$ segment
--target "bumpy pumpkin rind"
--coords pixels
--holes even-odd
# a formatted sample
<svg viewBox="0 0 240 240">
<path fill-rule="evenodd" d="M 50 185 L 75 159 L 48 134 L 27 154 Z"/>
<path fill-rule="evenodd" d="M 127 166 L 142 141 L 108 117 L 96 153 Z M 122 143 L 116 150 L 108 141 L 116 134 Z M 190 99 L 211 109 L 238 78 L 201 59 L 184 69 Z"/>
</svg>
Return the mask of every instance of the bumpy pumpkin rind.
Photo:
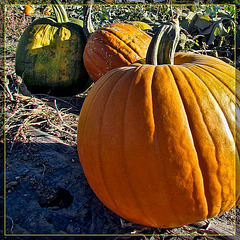
<svg viewBox="0 0 240 240">
<path fill-rule="evenodd" d="M 83 52 L 85 44 L 82 27 L 75 22 L 57 23 L 55 19 L 51 18 L 37 19 L 30 25 L 26 29 L 20 39 L 18 46 L 17 46 L 15 67 L 17 75 L 21 76 L 29 90 L 35 93 L 48 93 L 56 95 L 71 95 L 79 93 L 85 90 L 90 86 L 91 82 L 84 66 L 83 61 Z"/>
<path fill-rule="evenodd" d="M 91 34 L 90 38 L 88 40 L 85 48 L 83 57 L 85 66 L 91 79 L 95 82 L 102 76 L 109 71 L 115 68 L 128 65 L 146 56 L 147 51 L 151 38 L 148 34 L 134 26 L 129 24 L 123 23 L 114 23 L 102 28 Z"/>
<path fill-rule="evenodd" d="M 239 111 L 239 96 L 235 96 L 236 92 L 235 79 L 239 79 L 240 73 L 229 65 L 213 57 L 191 54 L 177 53 L 175 57 L 175 65 L 161 65 L 157 66 L 141 64 L 135 64 L 112 70 L 97 81 L 85 100 L 79 117 L 78 134 L 78 150 L 81 163 L 89 183 L 96 194 L 105 205 L 120 216 L 130 221 L 140 224 L 155 227 L 168 228 L 177 227 L 210 218 L 229 210 L 240 203 L 240 173 L 239 154 L 240 146 L 237 140 L 240 132 L 239 119 L 235 113 Z"/>
</svg>

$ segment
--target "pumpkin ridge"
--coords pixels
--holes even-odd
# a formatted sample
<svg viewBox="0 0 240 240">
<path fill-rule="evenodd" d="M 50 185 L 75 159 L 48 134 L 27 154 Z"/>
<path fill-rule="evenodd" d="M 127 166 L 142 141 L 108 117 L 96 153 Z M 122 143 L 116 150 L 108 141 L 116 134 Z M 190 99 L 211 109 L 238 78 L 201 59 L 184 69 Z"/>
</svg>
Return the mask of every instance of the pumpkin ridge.
<svg viewBox="0 0 240 240">
<path fill-rule="evenodd" d="M 221 69 L 215 68 L 215 66 L 211 65 L 206 62 L 202 63 L 201 61 L 197 60 L 193 60 L 192 62 L 188 62 L 184 63 L 186 62 L 180 64 L 176 64 L 179 66 L 183 66 L 187 68 L 189 68 L 189 66 L 193 65 L 193 64 L 203 68 L 206 67 L 210 69 L 213 69 L 215 71 L 223 73 L 223 74 L 228 76 L 232 78 L 233 78 L 232 75 L 225 73 L 227 72 L 222 72 Z M 223 65 L 221 66 L 225 67 L 227 66 Z"/>
<path fill-rule="evenodd" d="M 84 54 L 87 55 L 87 58 L 84 58 L 84 62 L 86 65 L 86 62 L 88 66 L 92 66 L 90 67 L 95 69 L 95 71 L 93 71 L 94 73 L 97 72 L 98 76 L 100 73 L 96 65 L 95 61 L 92 60 L 92 55 L 89 54 L 88 51 L 84 51 Z M 89 71 L 89 76 L 92 78 L 93 77 L 91 73 L 90 72 L 89 70 L 88 73 Z M 100 55 L 97 56 L 101 57 Z M 97 74 L 95 74 L 93 74 L 95 75 Z M 90 60 L 92 61 L 89 61 Z"/>
<path fill-rule="evenodd" d="M 142 206 L 141 201 L 138 196 L 134 190 L 134 188 L 131 183 L 131 180 L 130 180 L 128 171 L 126 162 L 125 149 L 125 134 L 126 128 L 124 122 L 125 124 L 127 106 L 129 103 L 129 99 L 132 87 L 133 87 L 135 78 L 131 80 L 131 82 L 130 86 L 126 95 L 127 96 L 125 102 L 123 118 L 124 119 L 123 124 L 123 128 L 122 126 L 123 132 L 122 148 L 123 150 L 123 163 L 125 172 L 132 195 L 134 198 L 138 206 L 138 208 L 142 214 L 145 218 L 149 219 L 150 223 L 151 221 L 145 212 L 145 211 Z M 140 67 L 136 67 L 136 69 L 142 68 L 142 66 L 138 66 Z"/>
<path fill-rule="evenodd" d="M 228 126 L 230 126 L 229 123 L 230 122 L 232 121 L 229 121 L 226 115 L 226 114 L 225 110 L 224 112 L 221 105 L 218 100 L 215 96 L 214 92 L 212 91 L 211 87 L 209 87 L 205 80 L 202 79 L 192 67 L 191 70 L 201 81 L 208 89 L 212 96 L 215 100 L 222 112 L 225 117 L 227 124 L 228 122 Z M 230 88 L 226 85 L 210 72 L 209 71 L 205 71 L 214 77 L 216 81 L 217 80 L 221 83 L 233 94 Z M 234 129 L 232 129 L 229 127 L 230 129 L 231 134 L 232 132 L 232 136 L 234 139 Z M 201 68 L 204 73 L 205 69 L 200 67 L 201 66 L 195 65 L 194 68 L 195 66 Z"/>
<path fill-rule="evenodd" d="M 177 80 L 176 74 L 173 70 L 172 68 L 174 67 L 182 73 L 185 78 L 186 78 L 186 75 L 183 73 L 182 68 L 176 65 L 167 65 L 173 75 L 174 81 L 178 90 L 179 95 L 181 99 L 183 108 L 184 108 L 184 112 L 186 116 L 189 129 L 190 133 L 193 143 L 195 152 L 197 156 L 197 163 L 199 171 L 198 171 L 201 176 L 201 180 L 203 183 L 203 191 L 202 196 L 203 196 L 206 203 L 207 203 L 206 190 L 204 182 L 204 178 L 202 169 L 199 161 L 201 154 L 199 153 L 200 149 L 200 148 L 197 143 L 196 137 L 194 133 L 193 126 L 192 127 L 193 122 L 191 121 L 191 117 L 187 106 L 186 105 L 185 101 L 183 96 L 184 94 L 180 88 L 179 83 Z M 196 207 L 199 203 L 195 197 L 196 195 L 193 193 L 196 192 L 197 192 L 196 186 L 194 186 L 197 183 L 193 182 L 194 189 L 192 196 L 195 205 Z M 199 109 L 201 113 L 202 118 L 203 118 L 203 114 L 199 105 L 199 103 L 197 106 Z M 196 102 L 197 102 L 195 93 L 192 91 L 194 98 L 195 98 Z M 192 90 L 192 87 L 190 85 L 187 79 L 186 80 L 186 81 L 191 89 Z M 207 204 L 208 214 L 209 212 L 209 205 Z M 193 173 L 192 171 L 192 175 L 193 177 Z M 196 209 L 198 209 L 197 206 Z"/>
<path fill-rule="evenodd" d="M 100 144 L 98 144 L 98 148 L 99 156 L 98 158 L 100 163 L 100 168 L 103 182 L 107 192 L 112 202 L 115 206 L 116 209 L 118 209 L 118 207 L 115 201 L 110 193 L 109 187 L 108 186 L 106 182 L 106 178 L 104 176 L 103 166 L 102 147 L 102 140 L 101 142 L 102 135 L 103 123 L 104 115 L 105 115 L 108 103 L 108 102 L 113 91 L 116 87 L 118 85 L 117 83 L 111 88 L 110 92 L 107 97 L 106 101 L 104 105 L 103 114 L 101 115 L 101 119 L 99 119 L 100 130 L 99 139 Z M 123 73 L 120 78 L 125 74 Z M 107 80 L 106 83 L 108 82 Z M 112 81 L 111 83 L 113 83 Z"/>
<path fill-rule="evenodd" d="M 111 50 L 114 50 L 112 51 L 116 53 L 120 56 L 124 56 L 123 57 L 127 63 L 128 65 L 132 63 L 127 59 L 128 55 L 124 55 L 123 52 L 117 52 L 114 48 L 109 45 L 105 45 Z M 106 59 L 106 63 L 107 61 L 110 65 L 111 63 L 112 62 L 107 60 L 109 59 Z"/>
<path fill-rule="evenodd" d="M 199 68 L 206 69 L 204 70 L 211 72 L 209 71 L 210 69 L 214 71 L 213 74 L 212 72 L 213 76 L 215 73 L 214 72 L 217 72 L 220 74 L 221 72 L 221 74 L 231 78 L 236 81 L 240 83 L 236 77 L 233 77 L 231 73 L 230 74 L 226 72 L 223 71 L 225 70 L 222 70 L 226 67 L 225 64 L 223 64 L 219 63 L 215 65 L 211 65 L 210 63 L 206 62 L 203 63 L 199 62 L 196 61 L 195 65 L 201 67 Z M 236 73 L 238 72 L 238 73 L 240 72 L 236 69 L 235 69 L 231 66 L 232 67 L 232 71 Z M 219 68 L 217 67 L 222 65 L 223 69 Z M 223 81 L 223 84 L 226 85 L 227 85 L 227 83 Z M 234 90 L 230 90 L 234 93 L 232 94 L 235 94 Z M 215 76 L 218 78 L 218 75 Z M 232 88 L 228 86 L 230 89 Z M 234 75 L 237 76 L 237 74 Z M 219 58 L 218 60 L 220 61 Z M 219 78 L 218 80 L 220 81 Z"/>
<path fill-rule="evenodd" d="M 238 164 L 240 161 L 239 156 L 240 150 L 240 146 L 238 146 L 237 141 L 238 143 L 237 138 L 238 126 L 237 124 L 233 124 L 233 126 L 230 125 L 231 121 L 231 119 L 228 120 L 227 116 L 229 115 L 225 113 L 227 112 L 225 111 L 227 110 L 223 111 L 221 105 L 215 97 L 213 91 L 212 93 L 211 88 L 209 88 L 207 89 L 209 90 L 221 109 L 223 114 L 224 115 L 229 127 L 232 134 L 233 139 L 235 139 L 236 154 L 237 154 L 235 159 L 237 159 L 234 161 L 238 161 Z M 236 95 L 232 93 L 231 89 L 227 86 L 215 76 L 210 72 L 206 70 L 204 69 L 206 68 L 201 68 L 201 66 L 196 65 L 196 67 L 198 67 L 202 69 L 204 72 L 204 70 L 215 77 L 215 80 L 219 80 L 219 82 L 223 84 L 236 98 L 234 99 L 235 101 L 235 111 L 234 116 L 235 114 L 235 119 L 237 119 L 236 110 L 236 108 L 239 108 L 239 100 L 236 96 Z M 208 87 L 207 84 L 206 85 L 204 80 L 204 84 Z M 236 168 L 237 167 L 237 163 L 235 163 Z M 237 170 L 235 170 L 235 171 L 237 175 Z M 226 92 L 225 90 L 224 92 Z"/>
<path fill-rule="evenodd" d="M 117 38 L 119 42 L 120 42 L 125 46 L 123 47 L 118 47 L 118 52 L 117 50 L 118 55 L 120 52 L 128 62 L 132 62 L 130 58 L 129 57 L 129 53 L 125 53 L 125 52 L 121 50 L 125 50 L 125 48 L 126 48 L 137 55 L 138 55 L 138 59 L 139 59 L 143 56 L 140 56 L 140 54 L 128 44 L 125 42 L 118 36 L 114 34 L 110 31 L 106 31 L 105 29 L 105 32 L 107 32 L 111 34 L 112 36 L 112 38 Z M 115 45 L 113 45 L 111 41 L 110 43 L 106 38 L 102 38 L 102 35 L 100 35 L 99 39 L 108 44 L 106 45 L 110 47 L 113 49 L 114 49 Z M 103 36 L 105 37 L 105 33 Z"/>
<path fill-rule="evenodd" d="M 240 95 L 237 93 L 240 92 L 236 90 L 236 85 L 239 83 L 236 83 L 235 87 L 235 91 L 229 86 L 224 82 L 219 79 L 218 76 L 213 73 L 209 71 L 205 68 L 203 67 L 208 67 L 216 71 L 219 71 L 220 74 L 220 71 L 221 70 L 215 69 L 214 68 L 207 65 L 200 65 L 196 64 L 196 67 L 198 67 L 208 72 L 213 75 L 216 79 L 229 89 L 229 90 L 235 97 L 235 106 L 239 106 L 237 107 L 240 108 Z M 234 78 L 227 74 L 223 72 L 221 72 L 222 75 L 226 74 L 226 75 L 230 77 L 236 81 L 240 83 L 239 78 L 238 80 L 237 73 L 240 77 L 240 73 L 236 68 L 236 77 Z"/>
<path fill-rule="evenodd" d="M 134 41 L 132 41 L 133 40 L 135 39 L 139 40 L 140 44 L 140 45 L 145 43 L 147 37 L 148 39 L 149 35 L 143 31 L 141 30 L 140 32 L 142 33 L 142 37 L 140 37 L 140 34 L 136 35 L 135 36 L 133 39 L 131 39 L 131 42 L 129 42 L 134 44 L 134 46 L 135 46 Z M 106 27 L 106 29 L 114 35 L 119 38 L 124 42 L 121 38 L 121 35 L 118 33 L 122 32 L 120 30 L 114 31 L 114 27 Z M 126 25 L 130 25 L 128 24 L 123 25 L 121 24 L 117 24 L 117 26 L 118 28 L 124 30 L 122 31 L 126 31 Z M 131 29 L 132 27 L 135 28 L 136 30 L 140 30 L 140 29 L 132 25 L 131 24 Z M 142 57 L 140 53 L 136 51 L 136 48 L 134 48 L 136 53 L 138 53 L 136 54 Z M 129 30 L 129 33 L 133 32 L 131 31 L 133 30 Z M 144 35 L 145 39 L 143 41 L 143 37 Z M 129 48 L 133 49 L 132 47 Z"/>
<path fill-rule="evenodd" d="M 229 85 L 225 82 L 220 80 L 218 76 L 218 75 L 213 72 L 209 71 L 208 68 L 210 68 L 214 70 L 215 71 L 221 72 L 219 70 L 207 65 L 197 64 L 195 64 L 194 67 L 197 68 L 201 69 L 201 71 L 206 72 L 211 75 L 219 82 L 230 91 L 232 95 L 235 95 L 235 91 L 237 93 L 236 89 L 231 89 L 231 86 L 227 86 Z M 234 80 L 235 78 L 228 74 L 224 73 L 222 73 L 228 76 L 229 77 Z M 195 69 L 194 72 L 191 67 L 191 71 L 195 73 Z M 240 100 L 239 97 L 238 100 Z"/>
<path fill-rule="evenodd" d="M 153 117 L 152 117 L 154 121 L 155 129 L 154 137 L 154 141 L 156 141 L 157 147 L 159 152 L 160 152 L 160 148 L 159 146 L 161 145 L 159 139 L 159 132 L 161 132 L 156 129 L 158 128 L 157 126 L 155 118 L 159 116 L 158 115 L 154 113 L 156 113 L 157 105 L 158 105 L 155 100 L 154 102 L 153 94 L 154 96 L 153 89 L 153 82 L 151 79 L 151 89 L 152 105 L 152 109 Z M 173 204 L 169 203 L 172 201 L 167 201 L 168 205 L 168 206 L 165 207 L 167 208 L 170 216 L 170 214 L 174 215 L 175 218 L 178 219 L 178 222 L 183 222 L 179 217 L 177 213 L 176 209 Z M 173 188 L 169 187 L 170 183 L 165 181 L 163 183 L 165 184 L 166 188 L 163 189 L 169 189 L 169 192 L 171 192 L 170 190 Z M 166 172 L 164 171 L 160 172 L 165 175 L 164 179 L 166 179 Z M 156 68 L 155 66 L 154 71 L 152 76 L 154 76 L 156 73 Z M 169 197 L 169 194 L 166 195 Z M 155 164 L 158 165 L 158 163 Z M 167 168 L 167 166 L 164 167 Z M 171 209 L 171 214 L 170 212 Z"/>
<path fill-rule="evenodd" d="M 97 46 L 99 47 L 93 50 L 91 55 L 90 53 L 89 55 L 89 51 L 84 51 L 84 56 L 85 54 L 84 60 L 85 64 L 87 64 L 89 69 L 88 70 L 90 76 L 91 74 L 91 79 L 92 77 L 94 81 L 94 79 L 96 75 L 99 79 L 101 77 L 101 73 L 103 70 L 101 69 L 108 69 L 109 65 L 113 62 L 109 59 L 109 57 L 106 58 L 100 54 L 99 55 L 98 49 L 101 47 Z M 101 64 L 102 66 L 100 69 L 97 65 L 97 61 L 94 61 L 94 55 L 100 57 L 98 58 L 104 59 L 104 62 Z M 125 58 L 128 58 L 122 54 L 118 52 L 116 52 L 118 56 L 119 55 L 123 62 L 123 58 L 125 62 L 126 60 L 126 65 L 130 64 L 129 60 Z M 115 52 L 116 50 L 110 46 L 108 45 L 106 45 L 110 50 L 111 51 Z M 90 68 L 93 69 L 91 68 L 95 69 L 95 71 L 91 71 L 89 70 Z M 87 45 L 86 47 L 88 48 L 89 46 Z M 90 40 L 89 43 L 91 40 L 90 38 Z M 100 39 L 99 37 L 98 39 Z M 106 43 L 108 43 L 107 41 Z"/>
<path fill-rule="evenodd" d="M 140 68 L 146 68 L 149 70 L 144 70 L 149 72 L 151 71 L 152 76 L 145 80 L 147 85 L 151 85 L 148 88 L 149 93 L 151 100 L 151 107 L 152 105 L 151 111 L 150 111 L 152 115 L 151 118 L 153 122 L 154 128 L 152 138 L 152 144 L 156 145 L 159 153 L 160 151 L 160 147 L 159 149 L 160 144 L 159 137 L 159 131 L 157 131 L 157 126 L 155 117 L 156 107 L 157 109 L 156 104 L 153 97 L 154 93 L 153 92 L 154 87 L 153 84 L 153 77 L 155 73 L 156 75 L 156 68 L 157 67 L 153 66 L 139 65 L 141 66 L 136 66 L 136 71 L 139 71 Z M 175 219 L 179 219 L 175 222 L 182 222 L 176 213 L 175 209 L 173 204 L 169 203 L 172 201 L 167 201 L 168 205 L 169 206 L 165 206 L 168 210 L 168 215 L 172 214 L 173 215 Z M 157 226 L 156 219 L 154 218 L 155 219 L 149 221 L 149 223 L 153 226 Z M 162 184 L 166 185 L 164 189 L 172 189 L 169 187 L 169 183 L 162 181 Z M 159 159 L 155 158 L 154 157 L 155 163 L 156 169 L 159 165 Z M 160 193 L 159 196 L 161 195 L 162 191 L 162 189 L 158 188 L 155 190 Z M 151 185 L 153 183 L 155 187 L 157 183 L 155 181 L 154 184 L 152 181 L 148 183 Z M 142 81 L 143 76 L 142 75 L 139 81 Z M 165 171 L 161 171 L 162 174 L 165 174 Z M 152 69 L 154 70 L 150 70 L 150 67 L 154 68 Z M 165 196 L 169 196 L 167 193 Z M 169 191 L 164 191 L 167 192 Z"/>
<path fill-rule="evenodd" d="M 100 143 L 98 147 L 99 149 L 99 156 L 100 162 L 102 159 L 101 154 L 102 150 L 100 149 L 102 149 L 101 145 L 102 141 L 101 141 L 103 125 L 104 121 L 103 121 L 105 114 L 107 110 L 108 103 L 110 100 L 113 92 L 120 83 L 122 77 L 130 72 L 128 71 L 123 71 L 120 77 L 117 78 L 117 82 L 111 89 L 109 93 L 106 101 L 104 105 L 105 106 L 101 118 L 101 122 L 99 123 L 100 127 L 100 135 L 99 133 L 100 139 Z M 123 167 L 127 180 L 128 178 L 128 184 L 130 187 L 132 194 L 132 196 L 134 196 L 137 205 L 141 205 L 140 202 L 136 197 L 136 193 L 135 195 L 131 185 L 131 181 L 129 179 L 129 175 L 126 170 L 126 166 L 124 169 Z M 112 190 L 108 188 L 108 186 L 105 181 L 104 172 L 105 170 L 102 168 L 103 164 L 100 164 L 101 168 L 102 178 L 104 182 L 106 188 L 109 193 Z M 114 201 L 111 194 L 109 194 L 111 199 L 115 206 L 115 208 L 123 217 L 126 214 L 122 213 L 115 200 Z M 122 156 L 123 158 L 123 165 L 125 165 L 124 163 L 126 162 L 124 156 L 124 152 Z M 128 93 L 126 94 L 127 96 L 125 102 L 125 106 L 126 106 L 127 101 L 128 97 Z M 142 210 L 141 206 L 137 208 L 140 210 L 141 212 Z M 124 107 L 124 113 L 125 115 L 126 107 Z M 124 132 L 124 126 L 122 128 Z M 146 215 L 142 213 L 144 217 Z M 130 90 L 131 86 L 130 86 L 129 91 L 130 93 Z M 124 138 L 121 139 L 123 139 L 123 143 L 124 142 Z M 124 148 L 124 144 L 123 145 L 123 150 Z M 113 84 L 114 83 L 110 84 L 113 85 Z M 132 85 L 132 84 L 133 83 L 129 84 Z M 124 120 L 123 123 L 124 124 Z"/>
<path fill-rule="evenodd" d="M 203 122 L 204 122 L 206 128 L 209 136 L 212 142 L 214 143 L 214 141 L 208 127 L 204 118 L 204 114 L 203 113 L 200 105 L 197 99 L 196 94 L 193 89 L 187 76 L 184 71 L 180 68 L 180 70 L 185 77 L 186 81 L 191 89 L 197 103 L 197 105 L 201 113 L 201 117 Z M 206 175 L 205 178 L 203 174 L 202 174 L 202 178 L 203 182 L 205 196 L 207 204 L 208 212 L 208 216 L 209 214 L 209 206 L 210 208 L 209 200 L 209 196 L 208 187 L 206 187 L 207 183 L 206 182 Z M 203 170 L 203 166 L 200 164 L 199 157 L 200 155 L 201 157 L 200 151 L 199 153 L 200 149 L 201 148 L 197 147 L 195 149 L 198 156 L 198 163 L 200 170 L 201 168 L 201 173 L 202 173 L 206 172 Z M 216 145 L 215 143 L 214 145 L 215 153 L 215 158 L 217 162 L 217 160 Z M 192 129 L 191 131 L 193 139 L 197 138 L 196 137 L 193 133 Z M 194 143 L 198 141 L 194 140 Z M 218 178 L 218 182 L 219 184 L 219 180 Z M 189 68 L 188 69 L 192 72 Z M 195 75 L 194 72 L 193 74 Z M 200 80 L 199 77 L 198 79 Z M 222 197 L 222 194 L 221 195 Z"/>
<path fill-rule="evenodd" d="M 97 99 L 99 94 L 101 94 L 101 90 L 103 89 L 105 85 L 108 81 L 105 80 L 102 84 L 95 83 L 94 87 L 89 93 L 89 95 L 93 96 L 93 101 L 88 102 L 88 95 L 86 98 L 83 104 L 84 105 L 88 106 L 86 115 L 81 109 L 80 116 L 83 115 L 85 116 L 84 123 L 80 122 L 82 123 L 81 128 L 78 124 L 78 130 L 77 128 L 78 136 L 80 136 L 81 135 L 84 140 L 85 133 L 87 128 L 85 126 L 88 122 L 88 118 L 92 108 L 94 104 Z M 83 166 L 84 168 L 84 161 L 81 161 L 82 157 L 82 152 L 83 150 L 81 149 L 82 151 L 79 150 L 80 159 L 81 163 Z M 81 145 L 80 140 L 81 138 L 78 138 L 78 142 L 77 145 Z M 109 72 L 108 77 L 112 76 L 115 74 Z M 106 188 L 106 186 L 104 183 L 104 187 Z M 106 191 L 108 192 L 107 188 Z M 87 178 L 89 177 L 87 176 L 86 176 Z M 111 199 L 111 194 L 110 197 Z M 84 109 L 83 107 L 82 109 Z M 79 147 L 78 149 L 80 149 Z M 89 98 L 90 100 L 90 97 Z M 81 132 L 83 133 L 80 133 Z"/>
<path fill-rule="evenodd" d="M 76 46 L 77 52 L 80 53 L 81 51 L 81 57 L 79 57 L 80 62 L 81 60 L 81 65 L 85 66 L 84 65 L 83 58 L 83 51 L 85 51 L 81 49 L 81 46 L 86 43 L 85 42 L 84 39 L 80 39 L 78 42 L 78 44 Z M 82 80 L 81 85 L 80 85 L 80 81 L 77 82 L 79 82 L 79 86 L 82 86 L 80 87 L 82 88 L 78 87 L 81 89 L 81 92 L 83 88 L 86 89 L 88 89 L 84 86 L 87 86 L 87 82 Z M 74 71 L 74 75 L 77 75 L 79 66 L 77 65 L 80 63 L 76 62 L 75 64 Z M 74 32 L 77 36 L 77 31 L 75 31 Z M 72 37 L 70 37 L 70 41 L 72 41 Z M 89 76 L 87 76 L 85 77 L 89 79 Z M 79 73 L 80 76 L 83 73 Z M 84 70 L 87 72 L 85 68 Z M 81 77 L 77 78 L 80 79 L 80 78 Z M 72 35 L 74 36 L 73 33 Z M 66 24 L 68 24 L 67 22 Z M 71 51 L 70 53 L 72 53 Z"/>
<path fill-rule="evenodd" d="M 236 77 L 237 78 L 233 78 L 231 75 L 224 73 L 226 72 L 222 72 L 218 69 L 215 69 L 214 67 L 207 65 L 201 64 L 197 64 L 194 66 L 199 66 L 197 67 L 201 68 L 206 71 L 213 75 L 213 76 L 217 78 L 216 79 L 224 85 L 225 85 L 225 87 L 229 89 L 229 90 L 236 98 L 236 103 L 235 103 L 240 109 L 240 95 L 239 97 L 240 91 L 238 95 L 238 91 L 231 89 L 231 88 L 228 84 L 224 82 L 219 79 L 218 75 L 214 75 L 216 74 L 211 72 L 206 68 L 214 69 L 212 70 L 219 72 L 219 74 L 225 75 L 225 74 L 230 77 L 236 81 L 240 83 L 240 78 Z M 185 64 L 183 65 L 189 69 L 189 65 L 191 65 L 189 62 L 188 64 Z M 240 76 L 240 72 L 236 69 L 236 73 Z"/>
<path fill-rule="evenodd" d="M 134 29 L 139 30 L 139 28 L 131 24 L 127 23 L 122 23 L 124 24 L 120 23 L 116 22 L 117 23 L 113 23 L 112 26 L 117 25 L 118 28 L 125 30 L 127 25 L 128 27 L 132 28 L 136 28 Z M 146 36 L 147 38 L 149 36 L 146 32 L 140 29 L 142 34 Z M 131 31 L 131 30 L 132 29 L 128 30 Z M 106 28 L 108 28 L 107 26 Z M 112 31 L 112 28 L 111 29 Z"/>
<path fill-rule="evenodd" d="M 211 138 L 214 144 L 215 148 L 215 153 L 216 159 L 218 166 L 217 174 L 216 175 L 218 178 L 218 183 L 220 183 L 221 189 L 221 207 L 218 214 L 224 212 L 223 207 L 227 208 L 226 207 L 223 203 L 224 197 L 223 188 L 224 184 L 222 184 L 222 182 L 225 180 L 220 179 L 219 167 L 222 163 L 222 161 L 219 162 L 219 155 L 217 147 L 218 146 L 215 142 L 213 135 L 209 129 L 208 125 L 204 116 L 204 113 L 202 116 L 209 133 L 209 136 L 211 136 Z M 213 98 L 216 104 L 217 108 L 221 109 L 221 114 L 224 118 L 223 120 L 227 121 L 223 112 L 218 103 L 212 95 L 213 94 L 209 95 Z M 190 84 L 191 88 L 192 88 L 193 92 L 195 92 L 191 85 L 191 81 L 188 77 L 187 79 L 187 75 L 184 72 L 184 74 L 186 78 Z M 234 139 L 234 138 L 228 124 L 227 125 L 228 132 L 230 132 L 231 134 L 231 138 L 230 140 Z M 195 74 L 195 73 L 190 70 L 192 69 L 187 69 L 189 70 L 202 82 L 201 78 Z M 200 108 L 201 110 L 200 104 L 198 104 Z M 236 146 L 236 144 L 234 141 L 234 145 Z M 204 83 L 203 81 L 204 86 L 206 86 Z M 196 97 L 197 103 L 198 101 Z M 195 96 L 197 96 L 196 93 Z"/>
<path fill-rule="evenodd" d="M 92 88 L 91 92 L 88 93 L 95 96 L 93 96 L 93 100 L 94 101 L 90 102 L 90 106 L 88 108 L 88 112 L 85 117 L 85 121 L 84 125 L 85 125 L 87 121 L 86 119 L 88 118 L 88 114 L 90 113 L 91 108 L 94 103 L 94 102 L 97 97 L 97 96 L 106 83 L 108 81 L 106 81 L 101 85 L 100 85 L 96 83 L 95 84 L 94 91 Z M 88 100 L 87 99 L 89 98 L 86 98 L 83 104 L 85 105 L 88 104 Z M 109 73 L 108 75 L 112 76 L 115 74 L 113 73 L 110 75 Z M 83 108 L 82 108 L 80 113 L 81 115 L 82 109 L 85 109 Z M 80 131 L 80 127 L 78 130 Z M 86 128 L 82 128 L 83 130 Z"/>
<path fill-rule="evenodd" d="M 124 60 L 128 62 L 126 64 L 130 65 L 129 64 L 131 63 L 131 59 L 129 59 L 129 55 L 127 54 L 123 54 L 123 52 L 116 51 L 114 47 L 114 45 L 110 45 L 109 43 L 111 42 L 107 41 L 106 40 L 105 38 L 98 37 L 98 39 L 106 44 L 105 46 L 104 44 L 104 46 L 109 48 L 110 50 L 111 51 L 117 54 L 118 55 L 123 56 Z M 100 56 L 99 52 L 95 51 L 92 53 L 94 53 L 105 60 L 105 62 L 109 63 L 105 65 L 109 66 L 107 65 L 110 64 L 111 64 L 111 59 L 110 61 L 109 57 L 104 58 L 106 57 L 101 55 Z M 90 57 L 89 54 L 88 57 Z M 98 47 L 99 49 L 99 46 Z"/>
<path fill-rule="evenodd" d="M 176 52 L 175 55 L 177 64 L 175 65 L 180 65 L 197 64 L 210 67 L 220 71 L 222 72 L 224 68 L 228 68 L 229 70 L 229 66 L 234 71 L 238 70 L 225 62 L 215 57 L 209 56 L 210 55 L 196 54 L 180 52 Z"/>
<path fill-rule="evenodd" d="M 231 89 L 231 87 L 227 85 L 228 84 L 222 81 L 218 78 L 218 74 L 217 76 L 214 72 L 209 71 L 207 68 L 211 68 L 211 69 L 220 73 L 220 70 L 214 68 L 214 67 L 206 65 L 200 64 L 196 64 L 195 66 L 200 68 L 201 69 L 205 70 L 207 72 L 215 77 L 215 78 L 229 89 L 234 96 L 235 94 L 235 92 L 237 93 L 237 91 L 232 90 L 234 89 Z M 231 79 L 235 79 L 235 78 L 228 74 L 224 72 L 221 72 L 222 75 L 228 75 L 226 76 L 233 78 Z"/>
</svg>

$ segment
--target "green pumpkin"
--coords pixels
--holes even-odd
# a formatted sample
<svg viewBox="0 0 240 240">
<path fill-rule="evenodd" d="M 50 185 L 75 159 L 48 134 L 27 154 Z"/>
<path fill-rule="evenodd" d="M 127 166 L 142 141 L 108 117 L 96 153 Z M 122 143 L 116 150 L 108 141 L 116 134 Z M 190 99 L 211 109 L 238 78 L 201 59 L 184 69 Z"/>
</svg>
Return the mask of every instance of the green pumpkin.
<svg viewBox="0 0 240 240">
<path fill-rule="evenodd" d="M 68 19 L 66 11 L 58 1 L 54 0 L 53 2 L 58 3 L 53 6 L 55 12 L 56 18 L 46 17 L 48 18 L 41 18 L 36 20 L 26 28 L 19 41 L 16 52 L 15 66 L 16 74 L 22 77 L 25 84 L 30 91 L 34 93 L 46 93 L 58 96 L 65 96 L 77 94 L 86 90 L 92 83 L 85 69 L 83 62 L 83 52 L 85 45 L 83 30 L 81 21 L 76 19 Z"/>
</svg>

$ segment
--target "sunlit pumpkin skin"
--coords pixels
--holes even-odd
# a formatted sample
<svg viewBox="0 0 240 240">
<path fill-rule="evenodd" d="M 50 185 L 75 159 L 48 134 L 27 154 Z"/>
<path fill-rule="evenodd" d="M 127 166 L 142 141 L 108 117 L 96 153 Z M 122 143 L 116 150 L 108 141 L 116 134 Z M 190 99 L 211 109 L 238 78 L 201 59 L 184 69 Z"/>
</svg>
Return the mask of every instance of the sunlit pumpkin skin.
<svg viewBox="0 0 240 240">
<path fill-rule="evenodd" d="M 17 75 L 22 77 L 28 89 L 34 93 L 49 93 L 55 95 L 65 96 L 79 93 L 85 90 L 90 86 L 91 82 L 83 63 L 83 51 L 85 46 L 85 42 L 81 25 L 81 20 L 78 25 L 78 20 L 73 20 L 72 23 L 70 18 L 68 22 L 58 23 L 53 17 L 36 19 L 32 24 L 27 27 L 20 39 L 17 47 L 15 68 Z"/>
<path fill-rule="evenodd" d="M 102 28 L 91 34 L 90 38 L 88 40 L 85 48 L 83 57 L 85 66 L 93 82 L 95 82 L 102 76 L 109 71 L 115 68 L 128 65 L 146 56 L 147 49 L 150 42 L 151 38 L 148 34 L 134 26 L 129 24 L 123 23 L 114 23 L 110 25 Z"/>
<path fill-rule="evenodd" d="M 217 58 L 189 53 L 175 53 L 174 65 L 168 64 L 156 65 L 136 63 L 110 71 L 96 82 L 85 100 L 81 110 L 78 126 L 78 153 L 85 174 L 91 187 L 101 201 L 115 213 L 132 222 L 147 226 L 165 228 L 173 228 L 211 218 L 227 211 L 240 204 L 240 171 L 239 156 L 240 146 L 238 141 L 240 132 L 239 115 L 239 96 L 236 97 L 235 80 L 239 85 L 240 73 L 236 69 Z"/>
</svg>

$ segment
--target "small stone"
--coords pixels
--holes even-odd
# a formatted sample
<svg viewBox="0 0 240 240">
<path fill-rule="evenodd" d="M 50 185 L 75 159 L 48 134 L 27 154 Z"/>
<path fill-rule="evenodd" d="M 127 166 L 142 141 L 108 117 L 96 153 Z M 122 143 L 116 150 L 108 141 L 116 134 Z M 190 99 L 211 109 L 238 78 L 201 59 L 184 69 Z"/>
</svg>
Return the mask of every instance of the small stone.
<svg viewBox="0 0 240 240">
<path fill-rule="evenodd" d="M 18 184 L 18 182 L 16 181 L 12 181 L 7 184 L 7 188 L 11 187 L 19 185 Z"/>
</svg>

